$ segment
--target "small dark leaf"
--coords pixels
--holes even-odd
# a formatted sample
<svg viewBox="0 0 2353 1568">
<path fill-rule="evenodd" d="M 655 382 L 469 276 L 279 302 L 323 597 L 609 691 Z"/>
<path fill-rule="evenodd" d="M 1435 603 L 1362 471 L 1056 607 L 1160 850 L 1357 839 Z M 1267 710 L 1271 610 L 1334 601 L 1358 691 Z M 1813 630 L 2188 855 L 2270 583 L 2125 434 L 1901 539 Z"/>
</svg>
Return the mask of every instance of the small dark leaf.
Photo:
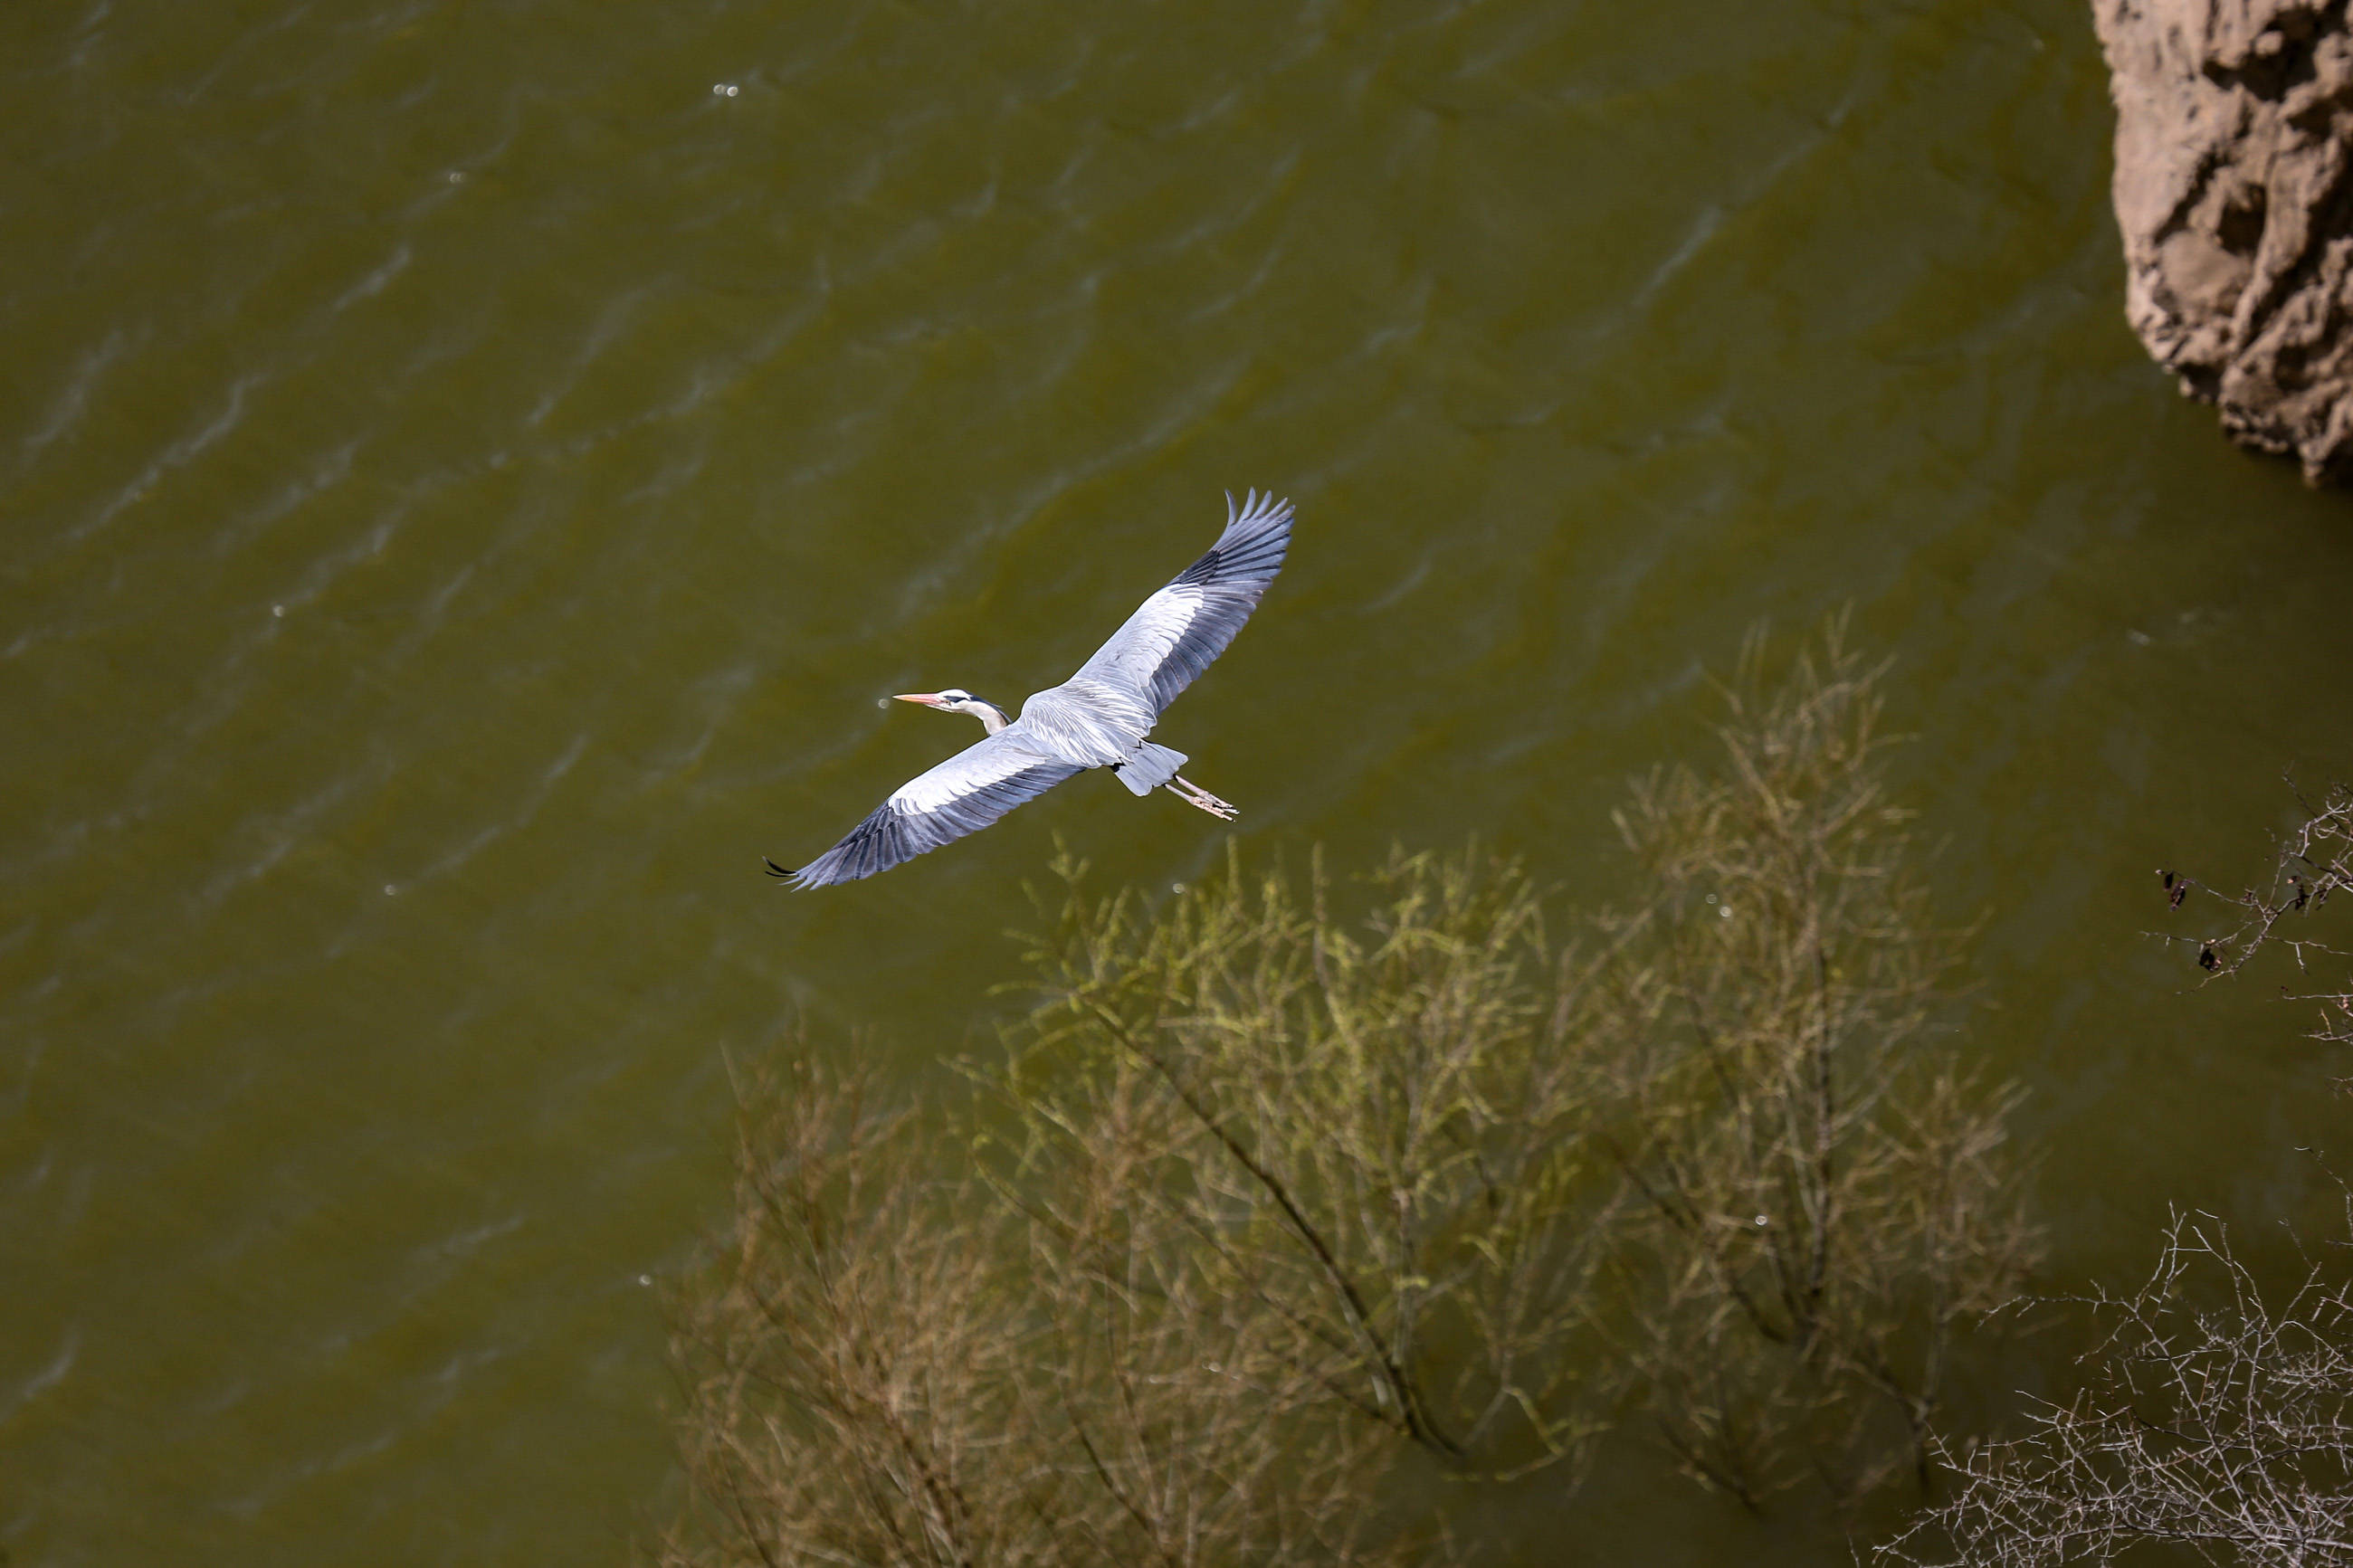
<svg viewBox="0 0 2353 1568">
<path fill-rule="evenodd" d="M 2218 968 L 2220 960 L 2214 949 L 2211 946 L 2202 946 L 2197 961 L 2201 968 L 2211 972 Z"/>
<path fill-rule="evenodd" d="M 2158 873 L 2165 888 L 2170 889 L 2174 887 L 2176 880 L 2175 873 L 2169 870 L 2160 869 Z"/>
</svg>

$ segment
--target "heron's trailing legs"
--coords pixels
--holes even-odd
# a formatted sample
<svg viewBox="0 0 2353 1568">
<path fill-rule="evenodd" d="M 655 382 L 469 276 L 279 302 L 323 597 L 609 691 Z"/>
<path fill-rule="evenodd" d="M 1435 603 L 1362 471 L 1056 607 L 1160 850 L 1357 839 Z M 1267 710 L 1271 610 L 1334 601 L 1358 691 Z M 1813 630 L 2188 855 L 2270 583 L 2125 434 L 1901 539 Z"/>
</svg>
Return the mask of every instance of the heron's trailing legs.
<svg viewBox="0 0 2353 1568">
<path fill-rule="evenodd" d="M 1222 820 L 1232 820 L 1238 816 L 1238 809 L 1179 775 L 1172 777 L 1166 786 L 1182 800 Z"/>
</svg>

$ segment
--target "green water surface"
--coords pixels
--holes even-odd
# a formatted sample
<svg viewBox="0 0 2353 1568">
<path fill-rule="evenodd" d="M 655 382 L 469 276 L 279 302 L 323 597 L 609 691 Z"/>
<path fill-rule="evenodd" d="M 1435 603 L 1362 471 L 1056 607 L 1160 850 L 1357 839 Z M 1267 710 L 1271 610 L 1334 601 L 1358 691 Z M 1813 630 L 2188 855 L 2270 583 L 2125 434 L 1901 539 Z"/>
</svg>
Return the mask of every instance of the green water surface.
<svg viewBox="0 0 2353 1568">
<path fill-rule="evenodd" d="M 808 858 L 973 730 L 879 696 L 961 684 L 1007 705 L 1057 679 L 1217 531 L 1227 488 L 1293 497 L 1298 542 L 1257 621 L 1164 725 L 1258 857 L 1492 840 L 1580 896 L 1624 888 L 1606 816 L 1630 771 L 1704 752 L 1705 685 L 1759 617 L 1794 629 L 1851 602 L 1860 641 L 1897 658 L 1889 690 L 1947 914 L 1985 918 L 1974 1053 L 2033 1091 L 2021 1121 L 2059 1283 L 2139 1269 L 2168 1199 L 2214 1205 L 2258 1227 L 2308 1203 L 2346 1072 L 2260 984 L 2182 997 L 2193 972 L 2153 943 L 2156 865 L 2250 876 L 2295 803 L 2279 780 L 2353 772 L 2353 517 L 2282 465 L 2239 456 L 2149 363 L 2123 324 L 2104 71 L 2078 0 L 1049 5 L 23 0 L 0 33 L 0 1543 L 14 1564 L 617 1563 L 677 1506 L 657 1291 L 725 1212 L 728 1052 L 853 1029 L 916 1085 L 941 1054 L 982 1047 L 1055 834 L 1113 883 L 1185 880 L 1223 853 L 1217 824 L 1095 775 L 875 883 L 796 894 L 759 868 Z M 1576 1508 L 1534 1490 L 1481 1518 L 1530 1563 L 1847 1562 L 1844 1539 L 1800 1509 L 1758 1525 L 1627 1452 Z M 1989 1411 L 2061 1357 L 2033 1347 L 1971 1363 L 1963 1406 Z"/>
</svg>

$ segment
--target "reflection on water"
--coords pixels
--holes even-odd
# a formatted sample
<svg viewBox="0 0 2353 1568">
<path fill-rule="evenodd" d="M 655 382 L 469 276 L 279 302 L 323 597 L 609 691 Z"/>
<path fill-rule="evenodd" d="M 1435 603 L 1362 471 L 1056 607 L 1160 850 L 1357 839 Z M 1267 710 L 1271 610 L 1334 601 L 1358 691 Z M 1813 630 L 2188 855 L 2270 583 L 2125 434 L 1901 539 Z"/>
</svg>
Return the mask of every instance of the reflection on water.
<svg viewBox="0 0 2353 1568">
<path fill-rule="evenodd" d="M 952 684 L 1012 696 L 1057 681 L 1215 528 L 1224 489 L 1276 488 L 1301 506 L 1293 560 L 1248 633 L 1163 728 L 1236 801 L 1251 855 L 1492 838 L 1582 889 L 1624 878 L 1605 819 L 1626 773 L 1700 744 L 1701 679 L 1759 616 L 1795 625 L 1852 600 L 1862 637 L 1899 656 L 1893 690 L 1949 910 L 1987 913 L 1988 1060 L 2028 1080 L 2060 1277 L 2131 1270 L 2168 1196 L 2275 1209 L 2301 1193 L 2334 1068 L 2251 990 L 2177 998 L 2185 977 L 2150 943 L 2152 865 L 2247 868 L 2289 805 L 2277 773 L 2346 769 L 2345 503 L 2229 450 L 2129 339 L 2105 188 L 2109 114 L 2088 20 L 2073 4 L 1705 6 L 1310 6 L 1164 16 L 746 6 L 488 7 L 418 2 L 326 7 L 47 6 L 21 19 L 3 74 L 0 508 L 13 532 L 0 622 L 0 1219 L 13 1287 L 0 1309 L 0 1541 L 19 1563 L 613 1560 L 667 1510 L 660 1324 L 649 1289 L 723 1205 L 724 1051 L 855 1024 L 909 1074 L 986 1036 L 1023 896 L 1059 832 L 1108 879 L 1186 880 L 1219 850 L 1198 815 L 1087 778 L 980 837 L 853 889 L 794 896 L 759 871 L 807 855 L 960 739 L 876 698 Z M 1634 1455 L 1576 1519 L 1596 1558 L 1842 1553 L 1835 1534 L 1715 1514 Z M 1985 1369 L 1987 1397 L 2041 1372 Z"/>
</svg>

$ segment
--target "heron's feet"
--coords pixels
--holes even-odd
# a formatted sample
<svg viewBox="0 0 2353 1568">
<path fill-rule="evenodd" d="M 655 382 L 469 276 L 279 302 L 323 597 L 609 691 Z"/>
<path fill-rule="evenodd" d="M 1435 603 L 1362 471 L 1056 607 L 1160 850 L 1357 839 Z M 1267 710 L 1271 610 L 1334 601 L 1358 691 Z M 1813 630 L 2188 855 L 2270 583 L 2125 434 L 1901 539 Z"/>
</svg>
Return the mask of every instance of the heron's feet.
<svg viewBox="0 0 2353 1568">
<path fill-rule="evenodd" d="M 1204 790 L 1180 776 L 1171 778 L 1168 787 L 1186 802 L 1222 820 L 1233 820 L 1239 816 L 1238 808 Z"/>
</svg>

